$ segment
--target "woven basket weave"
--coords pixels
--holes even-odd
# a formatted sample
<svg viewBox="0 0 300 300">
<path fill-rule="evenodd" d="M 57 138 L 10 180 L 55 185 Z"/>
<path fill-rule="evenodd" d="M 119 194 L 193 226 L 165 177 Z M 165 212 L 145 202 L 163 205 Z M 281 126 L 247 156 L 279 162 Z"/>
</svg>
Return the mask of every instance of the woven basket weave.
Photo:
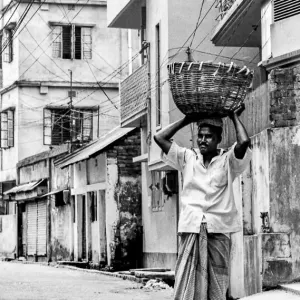
<svg viewBox="0 0 300 300">
<path fill-rule="evenodd" d="M 201 113 L 210 116 L 214 116 L 223 117 L 228 116 L 229 112 L 239 106 L 244 100 L 248 89 L 251 85 L 253 77 L 253 73 L 246 67 L 240 68 L 232 63 L 229 65 L 198 62 L 174 62 L 168 66 L 170 88 L 176 105 L 183 114 L 188 115 Z"/>
</svg>

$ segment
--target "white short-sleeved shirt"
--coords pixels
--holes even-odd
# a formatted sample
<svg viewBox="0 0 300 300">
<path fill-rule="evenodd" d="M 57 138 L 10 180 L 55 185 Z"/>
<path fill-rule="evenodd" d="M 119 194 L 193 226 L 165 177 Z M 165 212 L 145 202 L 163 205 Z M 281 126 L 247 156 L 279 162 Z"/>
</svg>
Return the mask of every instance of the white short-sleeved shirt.
<svg viewBox="0 0 300 300">
<path fill-rule="evenodd" d="M 234 152 L 234 145 L 227 153 L 221 148 L 219 155 L 214 157 L 207 168 L 204 165 L 203 158 L 198 148 L 193 150 L 178 146 L 174 141 L 167 155 L 163 155 L 164 162 L 181 172 L 183 176 L 183 184 L 181 196 L 181 210 L 178 228 L 178 232 L 184 232 L 199 233 L 201 223 L 204 217 L 207 224 L 207 228 L 208 232 L 223 233 L 228 233 L 240 231 L 242 227 L 238 219 L 238 212 L 235 204 L 232 185 L 233 180 L 245 170 L 251 159 L 252 153 L 249 147 L 243 159 L 236 159 Z"/>
</svg>

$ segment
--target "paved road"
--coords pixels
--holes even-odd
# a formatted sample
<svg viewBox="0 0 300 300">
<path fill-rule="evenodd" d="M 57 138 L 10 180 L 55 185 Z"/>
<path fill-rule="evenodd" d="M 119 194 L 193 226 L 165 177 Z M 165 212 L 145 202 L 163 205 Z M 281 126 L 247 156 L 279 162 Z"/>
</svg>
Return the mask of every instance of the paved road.
<svg viewBox="0 0 300 300">
<path fill-rule="evenodd" d="M 0 262 L 0 300 L 86 300 L 165 300 L 172 300 L 172 290 L 168 290 L 152 291 L 141 289 L 141 285 L 134 282 L 100 274 L 81 272 L 83 271 L 51 267 L 33 264 L 26 264 L 6 262 Z"/>
</svg>

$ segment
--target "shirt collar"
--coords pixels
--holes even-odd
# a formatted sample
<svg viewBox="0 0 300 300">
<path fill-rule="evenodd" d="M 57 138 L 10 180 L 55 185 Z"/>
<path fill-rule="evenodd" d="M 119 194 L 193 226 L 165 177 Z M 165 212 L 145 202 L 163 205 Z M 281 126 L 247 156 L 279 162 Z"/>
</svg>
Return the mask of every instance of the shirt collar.
<svg viewBox="0 0 300 300">
<path fill-rule="evenodd" d="M 199 159 L 200 159 L 200 163 L 203 165 L 204 165 L 202 153 L 201 155 L 200 150 L 199 148 L 193 148 L 193 150 L 196 154 L 196 158 Z M 219 148 L 217 149 L 219 152 L 219 154 L 212 158 L 211 163 L 210 161 L 210 165 L 212 163 L 220 157 L 224 153 L 224 149 L 223 148 Z"/>
</svg>

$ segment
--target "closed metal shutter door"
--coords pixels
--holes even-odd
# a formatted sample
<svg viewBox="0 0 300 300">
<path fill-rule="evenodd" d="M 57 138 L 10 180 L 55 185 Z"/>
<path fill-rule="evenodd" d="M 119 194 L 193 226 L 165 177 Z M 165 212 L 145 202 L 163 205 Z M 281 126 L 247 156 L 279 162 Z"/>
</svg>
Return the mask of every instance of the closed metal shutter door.
<svg viewBox="0 0 300 300">
<path fill-rule="evenodd" d="M 300 14 L 300 1 L 298 0 L 274 0 L 274 22 L 275 22 L 294 16 Z"/>
<path fill-rule="evenodd" d="M 26 212 L 23 212 L 22 215 L 22 255 L 26 256 L 26 247 L 27 241 L 26 243 L 27 237 L 27 217 Z"/>
<path fill-rule="evenodd" d="M 37 203 L 35 202 L 31 202 L 27 204 L 27 251 L 27 255 L 35 255 L 36 253 L 37 232 Z"/>
<path fill-rule="evenodd" d="M 37 214 L 37 254 L 38 256 L 42 256 L 46 255 L 47 235 L 46 237 L 47 229 L 47 225 L 46 221 L 47 217 L 46 210 L 46 201 L 38 201 Z"/>
</svg>

